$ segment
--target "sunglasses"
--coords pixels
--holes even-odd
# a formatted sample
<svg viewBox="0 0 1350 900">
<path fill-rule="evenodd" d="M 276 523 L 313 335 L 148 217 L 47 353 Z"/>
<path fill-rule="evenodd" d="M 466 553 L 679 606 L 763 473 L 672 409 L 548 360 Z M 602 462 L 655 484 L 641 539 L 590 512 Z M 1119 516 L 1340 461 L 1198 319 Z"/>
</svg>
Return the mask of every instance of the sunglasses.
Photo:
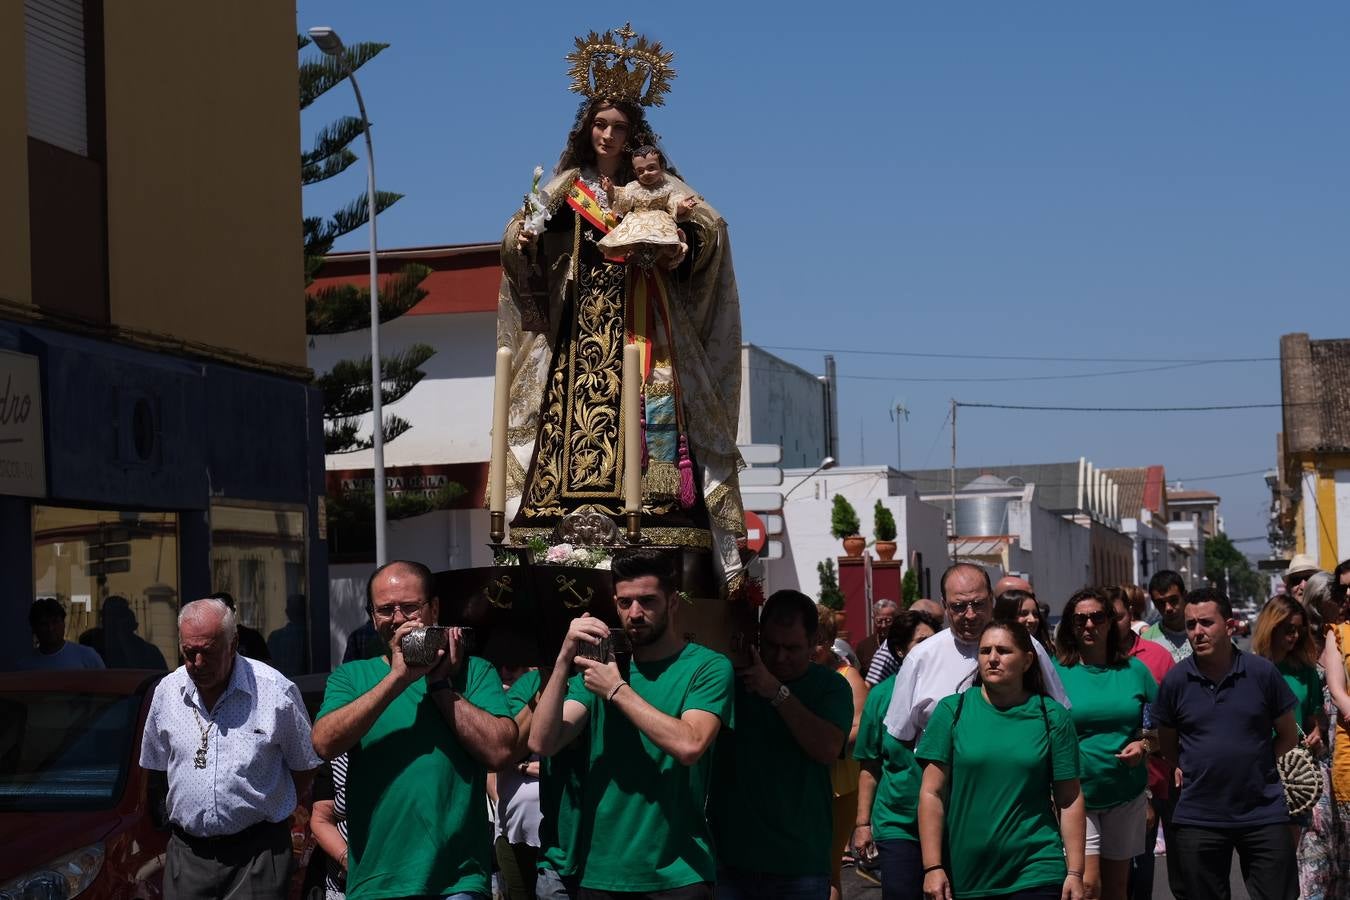
<svg viewBox="0 0 1350 900">
<path fill-rule="evenodd" d="M 1073 618 L 1076 625 L 1079 627 L 1086 625 L 1089 621 L 1095 625 L 1100 625 L 1106 622 L 1107 618 L 1107 614 L 1103 611 L 1095 611 L 1090 613 L 1076 613 Z"/>
<path fill-rule="evenodd" d="M 947 604 L 947 608 L 950 614 L 954 616 L 960 616 L 965 614 L 968 610 L 972 610 L 978 613 L 984 609 L 988 602 L 987 600 L 973 600 L 962 602 L 951 602 Z"/>
</svg>

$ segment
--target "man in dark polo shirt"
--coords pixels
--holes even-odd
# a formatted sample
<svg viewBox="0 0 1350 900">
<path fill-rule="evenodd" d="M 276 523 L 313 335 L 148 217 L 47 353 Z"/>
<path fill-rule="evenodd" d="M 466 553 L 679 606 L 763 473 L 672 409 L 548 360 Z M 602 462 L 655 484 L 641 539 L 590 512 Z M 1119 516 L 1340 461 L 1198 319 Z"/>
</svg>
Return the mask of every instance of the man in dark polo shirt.
<svg viewBox="0 0 1350 900">
<path fill-rule="evenodd" d="M 1297 729 L 1292 711 L 1296 700 L 1276 667 L 1266 659 L 1234 648 L 1231 638 L 1236 626 L 1228 598 L 1215 588 L 1192 590 L 1185 598 L 1185 627 L 1193 654 L 1176 664 L 1163 680 L 1154 709 L 1163 755 L 1180 768 L 1182 784 L 1172 819 L 1173 833 L 1168 845 L 1169 885 L 1177 900 L 1228 899 L 1232 851 L 1238 852 L 1247 889 L 1253 900 L 1285 900 L 1290 887 L 1295 850 L 1289 827 L 1289 816 L 1275 760 L 1297 744 Z"/>
<path fill-rule="evenodd" d="M 718 899 L 735 900 L 827 897 L 830 889 L 832 818 L 831 764 L 839 758 L 853 719 L 853 701 L 848 681 L 812 660 L 819 619 L 815 602 L 795 590 L 776 591 L 763 606 L 758 651 L 752 651 L 753 664 L 740 671 L 735 693 L 734 725 L 725 728 L 718 746 L 713 780 L 711 820 L 719 858 Z"/>
</svg>

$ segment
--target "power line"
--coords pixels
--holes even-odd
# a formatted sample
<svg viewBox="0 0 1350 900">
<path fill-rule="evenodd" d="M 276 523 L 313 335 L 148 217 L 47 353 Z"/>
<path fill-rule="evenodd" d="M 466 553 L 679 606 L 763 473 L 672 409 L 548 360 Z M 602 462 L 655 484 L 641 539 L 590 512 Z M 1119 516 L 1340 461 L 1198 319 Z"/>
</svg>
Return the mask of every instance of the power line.
<svg viewBox="0 0 1350 900">
<path fill-rule="evenodd" d="M 1025 376 L 1009 375 L 991 376 L 884 376 L 862 375 L 837 375 L 842 379 L 874 381 L 945 383 L 952 382 L 996 382 L 1000 383 L 1033 381 L 1076 380 L 1167 371 L 1208 365 L 1212 363 L 1200 361 L 1102 372 Z"/>
<path fill-rule="evenodd" d="M 1222 403 L 1212 406 L 1034 406 L 1029 403 L 970 403 L 962 401 L 955 401 L 957 406 L 971 407 L 971 409 L 1006 409 L 1029 410 L 1033 412 L 1064 413 L 1211 413 L 1234 409 L 1279 409 L 1283 406 L 1315 406 L 1317 403 Z"/>
<path fill-rule="evenodd" d="M 1004 355 L 973 353 L 942 353 L 877 350 L 854 348 L 835 348 L 756 344 L 752 345 L 768 350 L 885 356 L 938 359 L 1018 361 L 1101 363 L 1139 363 L 1137 356 L 1127 358 L 1098 356 L 1084 357 L 1022 355 Z M 1189 361 L 1193 364 L 1242 363 L 1280 361 L 1280 356 L 1268 357 L 1249 357 L 1211 358 Z"/>
</svg>

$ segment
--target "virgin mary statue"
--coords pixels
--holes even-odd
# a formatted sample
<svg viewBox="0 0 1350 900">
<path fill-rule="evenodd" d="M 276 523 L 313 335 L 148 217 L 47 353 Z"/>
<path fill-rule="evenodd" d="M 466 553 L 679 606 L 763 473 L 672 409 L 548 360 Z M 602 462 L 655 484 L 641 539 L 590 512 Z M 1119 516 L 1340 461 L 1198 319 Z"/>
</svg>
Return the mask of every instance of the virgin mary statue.
<svg viewBox="0 0 1350 900">
<path fill-rule="evenodd" d="M 620 519 L 624 513 L 621 389 L 624 345 L 637 344 L 642 360 L 642 532 L 654 544 L 710 549 L 726 587 L 738 585 L 742 566 L 736 540 L 745 533 L 737 473 L 742 463 L 736 447 L 740 386 L 740 313 L 726 221 L 704 200 L 681 225 L 686 245 L 610 258 L 596 243 L 618 224 L 607 188 L 633 182 L 632 149 L 658 143 L 644 115 L 644 106 L 660 105 L 672 77 L 671 54 L 627 28 L 579 39 L 570 59 L 574 90 L 585 95 L 555 171 L 540 193 L 537 214 L 529 219 L 523 209 L 508 222 L 501 247 L 503 274 L 499 296 L 498 344 L 513 353 L 507 457 L 507 509 L 513 545 L 550 533 L 561 518 L 584 508 Z M 671 167 L 666 176 L 676 193 L 696 194 Z"/>
</svg>

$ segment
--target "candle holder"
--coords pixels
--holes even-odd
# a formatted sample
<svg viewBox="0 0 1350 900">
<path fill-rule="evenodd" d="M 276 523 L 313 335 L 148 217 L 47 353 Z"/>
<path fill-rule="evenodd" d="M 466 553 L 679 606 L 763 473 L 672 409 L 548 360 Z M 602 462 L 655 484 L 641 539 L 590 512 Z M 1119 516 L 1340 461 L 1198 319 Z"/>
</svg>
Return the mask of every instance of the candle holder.
<svg viewBox="0 0 1350 900">
<path fill-rule="evenodd" d="M 627 531 L 626 537 L 628 542 L 635 545 L 641 543 L 642 539 L 641 524 L 641 511 L 630 511 L 626 513 Z"/>
<path fill-rule="evenodd" d="M 505 535 L 505 516 L 504 511 L 492 511 L 490 514 L 490 539 L 492 543 L 500 545 L 504 541 Z"/>
</svg>

